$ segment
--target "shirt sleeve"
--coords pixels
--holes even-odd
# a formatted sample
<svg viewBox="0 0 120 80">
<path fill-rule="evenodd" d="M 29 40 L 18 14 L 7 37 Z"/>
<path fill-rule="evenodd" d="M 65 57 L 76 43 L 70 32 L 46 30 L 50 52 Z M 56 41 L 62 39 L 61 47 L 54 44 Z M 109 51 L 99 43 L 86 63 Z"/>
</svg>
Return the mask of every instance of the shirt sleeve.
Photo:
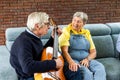
<svg viewBox="0 0 120 80">
<path fill-rule="evenodd" d="M 52 35 L 44 46 L 44 48 L 45 48 L 49 46 L 53 47 L 54 39 L 53 40 Z"/>
<path fill-rule="evenodd" d="M 90 50 L 93 49 L 95 49 L 95 46 L 93 41 L 89 30 L 87 30 L 87 38 L 90 43 Z"/>
<path fill-rule="evenodd" d="M 60 35 L 59 40 L 59 45 L 60 47 L 65 46 L 69 46 L 70 45 L 69 42 L 70 35 L 68 30 L 65 28 L 63 28 L 63 33 Z"/>
</svg>

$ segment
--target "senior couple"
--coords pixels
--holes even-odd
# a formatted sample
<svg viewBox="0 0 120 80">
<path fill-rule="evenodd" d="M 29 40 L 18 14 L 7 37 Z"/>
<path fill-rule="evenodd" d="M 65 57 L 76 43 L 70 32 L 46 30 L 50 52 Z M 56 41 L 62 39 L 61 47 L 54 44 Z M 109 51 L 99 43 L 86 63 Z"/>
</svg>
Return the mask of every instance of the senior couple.
<svg viewBox="0 0 120 80">
<path fill-rule="evenodd" d="M 85 25 L 88 19 L 88 17 L 86 13 L 82 12 L 75 12 L 72 19 L 71 23 L 69 24 L 61 30 L 59 27 L 57 30 L 58 35 L 59 33 L 59 45 L 61 52 L 62 57 L 63 55 L 64 61 L 64 65 L 60 58 L 50 59 L 52 60 L 46 60 L 42 61 L 40 60 L 42 56 L 43 49 L 49 47 L 49 46 L 53 47 L 54 37 L 54 29 L 53 31 L 50 38 L 46 44 L 44 45 L 42 44 L 41 37 L 47 34 L 48 30 L 50 27 L 49 15 L 47 13 L 43 12 L 34 12 L 28 15 L 27 24 L 27 29 L 18 36 L 18 37 L 13 44 L 10 53 L 10 62 L 12 66 L 15 70 L 18 76 L 18 79 L 21 80 L 35 80 L 34 74 L 37 73 L 42 73 L 57 69 L 58 70 L 62 67 L 63 67 L 64 77 L 65 75 L 65 80 L 106 80 L 106 74 L 104 66 L 99 62 L 95 60 L 94 60 L 96 56 L 96 51 L 94 43 L 91 37 L 90 31 L 86 29 L 84 29 L 84 25 Z M 43 80 L 45 79 L 40 79 Z"/>
</svg>

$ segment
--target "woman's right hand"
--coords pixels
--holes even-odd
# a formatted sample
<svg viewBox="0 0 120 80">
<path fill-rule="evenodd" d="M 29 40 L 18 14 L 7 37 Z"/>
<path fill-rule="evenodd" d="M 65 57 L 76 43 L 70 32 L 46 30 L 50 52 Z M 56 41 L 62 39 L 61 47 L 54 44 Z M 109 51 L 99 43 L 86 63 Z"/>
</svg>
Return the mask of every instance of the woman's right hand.
<svg viewBox="0 0 120 80">
<path fill-rule="evenodd" d="M 69 63 L 69 68 L 70 70 L 75 72 L 76 71 L 77 71 L 80 66 L 80 65 L 76 63 L 73 61 Z"/>
</svg>

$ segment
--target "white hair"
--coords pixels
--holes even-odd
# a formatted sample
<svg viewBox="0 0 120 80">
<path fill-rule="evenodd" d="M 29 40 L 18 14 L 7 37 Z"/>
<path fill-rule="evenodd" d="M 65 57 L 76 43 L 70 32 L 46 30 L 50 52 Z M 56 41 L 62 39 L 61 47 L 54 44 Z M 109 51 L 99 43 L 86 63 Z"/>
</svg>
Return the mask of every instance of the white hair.
<svg viewBox="0 0 120 80">
<path fill-rule="evenodd" d="M 41 28 L 43 24 L 47 22 L 49 22 L 48 18 L 49 20 L 49 15 L 44 12 L 35 12 L 31 13 L 28 17 L 27 22 L 27 26 L 29 30 L 30 28 L 31 32 L 34 28 L 35 24 L 39 24 Z"/>
<path fill-rule="evenodd" d="M 86 23 L 88 19 L 88 15 L 86 13 L 82 12 L 76 12 L 75 14 L 74 12 L 73 18 L 76 17 L 77 17 L 81 18 L 84 23 Z"/>
</svg>

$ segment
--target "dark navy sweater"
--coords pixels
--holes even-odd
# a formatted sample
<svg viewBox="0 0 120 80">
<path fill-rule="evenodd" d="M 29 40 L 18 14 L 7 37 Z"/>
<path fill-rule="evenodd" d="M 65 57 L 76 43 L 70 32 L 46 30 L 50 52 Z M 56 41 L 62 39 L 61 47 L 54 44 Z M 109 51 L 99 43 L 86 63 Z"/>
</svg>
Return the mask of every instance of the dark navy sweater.
<svg viewBox="0 0 120 80">
<path fill-rule="evenodd" d="M 15 70 L 19 77 L 24 78 L 28 78 L 32 76 L 33 76 L 34 73 L 39 72 L 44 72 L 55 69 L 56 65 L 55 61 L 53 60 L 40 61 L 41 56 L 42 52 L 43 49 L 48 46 L 53 46 L 53 38 L 51 37 L 48 41 L 44 47 L 41 40 L 39 39 L 41 38 L 38 38 L 35 36 L 31 34 L 26 31 L 22 33 L 21 34 L 15 41 L 12 46 L 10 54 L 10 62 L 12 66 Z"/>
</svg>

